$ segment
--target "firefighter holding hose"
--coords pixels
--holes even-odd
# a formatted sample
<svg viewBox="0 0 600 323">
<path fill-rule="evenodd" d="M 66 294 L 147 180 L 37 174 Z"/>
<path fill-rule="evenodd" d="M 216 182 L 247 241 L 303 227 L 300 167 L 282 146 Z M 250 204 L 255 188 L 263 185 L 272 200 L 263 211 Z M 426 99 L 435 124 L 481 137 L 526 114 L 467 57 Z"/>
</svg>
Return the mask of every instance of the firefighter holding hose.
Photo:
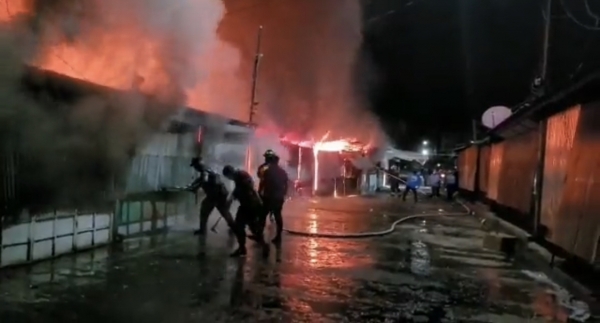
<svg viewBox="0 0 600 323">
<path fill-rule="evenodd" d="M 236 199 L 240 203 L 236 214 L 235 221 L 236 232 L 239 232 L 238 249 L 231 255 L 242 256 L 246 255 L 245 239 L 246 237 L 245 228 L 248 226 L 253 234 L 253 238 L 263 246 L 263 256 L 267 257 L 269 252 L 269 245 L 264 241 L 262 233 L 259 226 L 259 220 L 263 213 L 263 207 L 261 199 L 254 187 L 254 182 L 252 178 L 246 171 L 236 169 L 232 166 L 228 165 L 224 167 L 222 172 L 225 177 L 231 180 L 235 183 L 235 187 L 231 195 L 231 200 Z"/>
<path fill-rule="evenodd" d="M 279 156 L 273 150 L 269 149 L 264 154 L 265 161 L 258 169 L 257 173 L 259 180 L 259 193 L 264 205 L 264 213 L 260 219 L 259 230 L 262 232 L 266 223 L 266 218 L 271 214 L 274 216 L 276 224 L 276 235 L 272 241 L 273 243 L 277 244 L 281 242 L 281 236 L 283 229 L 283 224 L 282 211 L 288 189 L 289 179 L 285 170 L 279 166 Z"/>
<path fill-rule="evenodd" d="M 200 158 L 194 157 L 189 165 L 201 175 L 183 190 L 195 192 L 202 187 L 206 197 L 202 200 L 200 208 L 200 228 L 193 233 L 196 235 L 206 236 L 208 219 L 210 215 L 215 208 L 219 211 L 221 217 L 225 219 L 230 228 L 235 234 L 237 239 L 240 244 L 245 240 L 236 228 L 233 218 L 229 210 L 231 204 L 228 199 L 229 193 L 225 185 L 221 180 L 219 175 L 203 164 Z M 232 256 L 238 255 L 235 251 Z"/>
</svg>

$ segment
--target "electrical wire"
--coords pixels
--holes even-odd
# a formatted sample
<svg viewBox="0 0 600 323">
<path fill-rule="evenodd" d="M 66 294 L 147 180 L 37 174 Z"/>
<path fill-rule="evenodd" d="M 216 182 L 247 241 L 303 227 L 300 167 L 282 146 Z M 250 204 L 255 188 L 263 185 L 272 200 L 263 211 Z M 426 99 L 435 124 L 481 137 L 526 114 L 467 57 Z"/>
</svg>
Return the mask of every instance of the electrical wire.
<svg viewBox="0 0 600 323">
<path fill-rule="evenodd" d="M 366 27 L 370 26 L 378 22 L 383 19 L 398 13 L 400 13 L 400 11 L 406 7 L 411 6 L 417 1 L 409 1 L 405 3 L 399 8 L 397 9 L 390 10 L 380 15 L 375 16 L 370 18 L 365 21 L 363 25 Z M 418 2 L 421 2 L 426 0 L 422 0 Z"/>
<path fill-rule="evenodd" d="M 589 15 L 593 18 L 595 19 L 596 23 L 596 28 L 598 25 L 599 20 L 600 22 L 600 16 L 594 12 L 591 8 L 589 4 L 589 0 L 584 0 L 585 7 L 588 14 Z"/>
<path fill-rule="evenodd" d="M 567 17 L 577 25 L 582 28 L 592 31 L 600 31 L 600 27 L 596 27 L 588 25 L 580 21 L 570 10 L 566 5 L 564 0 L 560 0 L 561 5 Z"/>
<path fill-rule="evenodd" d="M 583 67 L 585 63 L 585 58 L 595 38 L 592 35 L 586 43 L 584 48 L 582 52 L 582 60 L 577 66 L 575 70 L 570 76 L 571 80 L 577 76 Z M 591 17 L 595 20 L 594 28 L 600 28 L 600 17 L 596 13 L 592 11 L 590 6 L 588 0 L 584 0 L 585 7 L 588 14 Z"/>
</svg>

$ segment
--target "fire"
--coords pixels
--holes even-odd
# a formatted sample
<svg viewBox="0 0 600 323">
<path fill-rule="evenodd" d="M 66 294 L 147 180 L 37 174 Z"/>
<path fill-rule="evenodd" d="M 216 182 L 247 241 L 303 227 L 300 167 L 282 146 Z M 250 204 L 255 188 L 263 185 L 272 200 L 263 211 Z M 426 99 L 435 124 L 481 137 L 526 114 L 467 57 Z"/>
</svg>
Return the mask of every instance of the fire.
<svg viewBox="0 0 600 323">
<path fill-rule="evenodd" d="M 313 191 L 317 191 L 319 187 L 318 185 L 319 173 L 319 161 L 318 156 L 320 151 L 327 152 L 364 152 L 368 149 L 368 145 L 364 145 L 353 139 L 348 139 L 326 140 L 331 136 L 331 131 L 329 131 L 318 141 L 295 141 L 283 136 L 281 140 L 284 142 L 290 143 L 305 148 L 309 148 L 313 150 L 314 165 L 313 180 Z M 298 171 L 298 178 L 300 173 L 300 164 L 299 162 Z M 336 196 L 338 191 L 333 191 Z"/>
<path fill-rule="evenodd" d="M 58 5 L 42 3 L 38 6 L 47 6 L 34 13 L 34 0 L 0 0 L 0 24 L 14 22 L 35 14 L 40 21 L 39 50 L 36 57 L 28 63 L 42 69 L 48 70 L 74 78 L 121 90 L 137 89 L 143 92 L 170 97 L 176 96 L 187 99 L 185 103 L 189 106 L 225 115 L 231 118 L 245 120 L 246 114 L 230 106 L 245 106 L 246 98 L 235 93 L 244 93 L 234 74 L 239 64 L 239 50 L 219 40 L 216 34 L 216 28 L 224 13 L 223 4 L 218 0 L 195 0 L 172 4 L 168 1 L 136 1 L 94 0 L 81 4 L 77 1 L 55 9 Z"/>
<path fill-rule="evenodd" d="M 2 0 L 0 3 L 0 22 L 4 23 L 12 21 L 16 16 L 27 13 L 31 11 L 32 4 L 32 0 Z"/>
<path fill-rule="evenodd" d="M 297 180 L 299 181 L 301 180 L 302 162 L 302 147 L 299 146 L 298 149 L 298 159 L 297 176 Z"/>
<path fill-rule="evenodd" d="M 319 168 L 319 164 L 318 155 L 319 151 L 317 147 L 313 148 L 314 164 L 313 183 L 313 190 L 315 193 L 318 189 L 318 184 L 319 178 L 318 180 Z"/>
<path fill-rule="evenodd" d="M 316 141 L 304 141 L 294 140 L 285 136 L 281 138 L 282 142 L 288 143 L 299 146 L 299 147 L 312 149 L 317 151 L 332 152 L 362 152 L 367 150 L 369 145 L 365 145 L 359 142 L 355 139 L 346 138 L 348 139 L 326 140 L 330 137 L 331 131 L 328 131 L 320 140 Z"/>
</svg>

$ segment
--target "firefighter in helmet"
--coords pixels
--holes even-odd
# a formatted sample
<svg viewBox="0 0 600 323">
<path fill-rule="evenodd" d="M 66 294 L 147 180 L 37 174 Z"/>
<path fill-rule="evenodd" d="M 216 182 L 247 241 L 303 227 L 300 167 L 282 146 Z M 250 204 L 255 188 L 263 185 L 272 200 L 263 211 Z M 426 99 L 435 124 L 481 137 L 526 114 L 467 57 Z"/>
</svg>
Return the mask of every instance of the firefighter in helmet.
<svg viewBox="0 0 600 323">
<path fill-rule="evenodd" d="M 263 181 L 265 171 L 269 168 L 269 165 L 274 161 L 272 160 L 277 159 L 279 158 L 273 150 L 269 149 L 263 154 L 264 159 L 264 163 L 259 166 L 257 170 L 257 177 L 259 178 L 259 182 L 258 191 L 261 196 L 263 195 L 264 187 L 264 179 Z"/>
<path fill-rule="evenodd" d="M 196 157 L 191 160 L 190 166 L 199 173 L 199 177 L 186 187 L 184 189 L 195 193 L 199 189 L 204 190 L 205 196 L 201 203 L 200 210 L 200 228 L 193 233 L 196 235 L 206 236 L 208 219 L 215 207 L 227 223 L 232 231 L 236 233 L 238 243 L 242 238 L 235 225 L 234 220 L 230 212 L 230 203 L 228 200 L 229 192 L 218 174 L 210 169 L 202 162 L 201 158 Z M 235 251 L 231 256 L 240 256 L 239 252 Z"/>
<path fill-rule="evenodd" d="M 288 190 L 289 179 L 285 170 L 279 166 L 279 156 L 273 150 L 269 149 L 264 154 L 265 162 L 259 166 L 257 173 L 259 180 L 259 184 L 258 188 L 259 194 L 262 199 L 264 208 L 264 213 L 260 219 L 259 230 L 264 230 L 266 219 L 271 213 L 275 219 L 277 228 L 275 237 L 272 242 L 277 243 L 281 242 L 281 236 L 283 228 L 282 210 Z"/>
<path fill-rule="evenodd" d="M 245 231 L 246 227 L 249 227 L 256 241 L 263 245 L 263 256 L 268 257 L 269 250 L 269 246 L 263 239 L 262 233 L 259 229 L 260 219 L 264 212 L 262 202 L 254 186 L 254 181 L 251 176 L 245 170 L 236 169 L 230 165 L 226 165 L 223 169 L 222 174 L 228 179 L 234 181 L 235 187 L 231 195 L 231 200 L 236 199 L 239 203 L 235 219 L 236 230 L 240 235 L 238 242 L 239 246 L 234 255 L 242 256 L 246 254 L 245 240 L 246 236 Z"/>
</svg>

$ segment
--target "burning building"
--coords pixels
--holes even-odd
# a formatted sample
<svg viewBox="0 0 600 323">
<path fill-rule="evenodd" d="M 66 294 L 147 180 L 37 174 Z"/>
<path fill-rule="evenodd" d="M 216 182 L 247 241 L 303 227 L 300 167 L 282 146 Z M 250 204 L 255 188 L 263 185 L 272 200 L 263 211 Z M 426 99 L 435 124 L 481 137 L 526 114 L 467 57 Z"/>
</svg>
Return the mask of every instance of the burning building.
<svg viewBox="0 0 600 323">
<path fill-rule="evenodd" d="M 36 114 L 30 118 L 21 114 L 1 119 L 9 125 L 3 128 L 1 139 L 3 150 L 1 204 L 7 208 L 4 212 L 13 213 L 23 208 L 40 209 L 65 206 L 89 207 L 96 202 L 104 205 L 116 197 L 155 191 L 165 186 L 187 185 L 195 175 L 189 164 L 191 157 L 200 156 L 215 170 L 220 170 L 226 163 L 238 167 L 255 167 L 262 162 L 262 152 L 268 148 L 283 152 L 279 137 L 265 132 L 256 131 L 246 123 L 186 107 L 179 107 L 135 91 L 121 91 L 46 71 L 30 68 L 24 74 L 19 92 L 31 101 L 22 107 L 26 112 L 29 105 L 34 105 Z M 44 124 L 31 124 L 36 120 Z"/>
<path fill-rule="evenodd" d="M 349 140 L 324 140 L 311 142 L 302 149 L 285 150 L 277 134 L 295 131 L 302 133 L 298 143 L 311 136 L 319 137 L 329 130 L 344 137 L 361 134 L 367 142 L 379 132 L 377 120 L 365 109 L 353 86 L 353 71 L 360 40 L 360 7 L 352 1 L 341 5 L 290 1 L 284 5 L 266 6 L 255 15 L 246 17 L 234 16 L 233 1 L 199 0 L 177 2 L 129 0 L 125 3 L 116 0 L 56 1 L 0 0 L 0 43 L 0 57 L 4 62 L 0 75 L 3 84 L 16 84 L 25 74 L 27 90 L 14 100 L 17 89 L 2 87 L 3 100 L 10 102 L 0 115 L 3 137 L 18 141 L 20 147 L 9 147 L 19 155 L 5 163 L 5 196 L 22 201 L 27 192 L 45 191 L 43 202 L 32 193 L 26 204 L 37 203 L 46 205 L 67 199 L 88 203 L 97 192 L 109 195 L 150 191 L 162 186 L 185 183 L 193 175 L 187 166 L 187 158 L 201 153 L 210 165 L 218 169 L 225 163 L 255 169 L 261 161 L 264 149 L 275 149 L 285 159 L 303 150 L 302 165 L 314 164 L 311 176 L 298 174 L 298 167 L 285 164 L 292 178 L 311 181 L 311 189 L 318 189 L 320 176 L 332 178 L 355 173 L 349 169 L 341 172 L 342 166 L 363 150 Z M 257 122 L 261 125 L 274 124 L 273 130 L 256 129 L 236 120 L 245 120 L 248 115 L 250 62 L 246 54 L 253 55 L 255 27 L 264 22 L 266 33 L 263 50 L 267 58 L 261 66 L 260 109 Z M 319 20 L 325 24 L 308 24 L 320 32 L 307 31 L 307 18 L 314 22 L 316 16 L 297 15 L 299 11 L 314 12 L 312 5 L 319 6 Z M 289 34 L 299 32 L 312 36 L 305 42 L 288 42 Z M 27 183 L 28 190 L 18 188 L 16 183 Z M 252 40 L 252 53 L 246 47 L 248 38 Z M 36 68 L 23 71 L 23 63 Z M 270 19 L 281 15 L 273 13 L 290 14 L 280 19 Z M 286 5 L 299 7 L 291 11 Z"/>
<path fill-rule="evenodd" d="M 374 170 L 377 159 L 377 149 L 354 139 L 329 139 L 329 131 L 320 141 L 298 141 L 285 137 L 281 140 L 292 149 L 292 163 L 296 170 L 295 182 L 297 190 L 314 193 L 320 195 L 345 195 L 358 193 L 361 185 L 365 180 L 361 181 L 361 175 Z"/>
</svg>

